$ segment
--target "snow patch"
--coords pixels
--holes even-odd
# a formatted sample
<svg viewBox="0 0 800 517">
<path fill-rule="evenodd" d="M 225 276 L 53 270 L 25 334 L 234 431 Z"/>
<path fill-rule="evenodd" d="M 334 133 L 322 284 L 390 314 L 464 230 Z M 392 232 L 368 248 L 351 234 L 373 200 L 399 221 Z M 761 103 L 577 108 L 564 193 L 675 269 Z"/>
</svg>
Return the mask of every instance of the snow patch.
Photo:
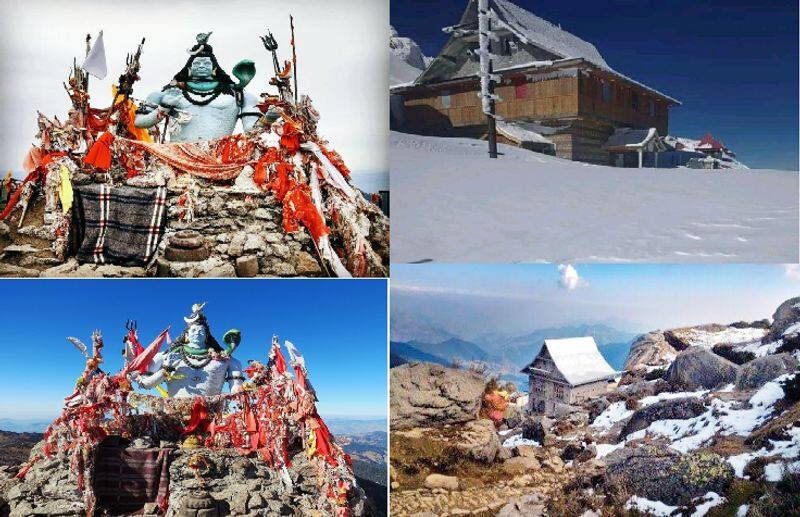
<svg viewBox="0 0 800 517">
<path fill-rule="evenodd" d="M 707 406 L 707 411 L 696 417 L 688 419 L 668 419 L 652 422 L 646 431 L 666 438 L 671 442 L 670 447 L 683 453 L 696 449 L 708 442 L 716 435 L 732 435 L 747 436 L 755 429 L 766 421 L 771 414 L 774 404 L 784 396 L 781 383 L 795 375 L 787 374 L 779 377 L 761 387 L 749 400 L 749 408 L 737 408 L 737 403 L 733 401 L 725 401 L 715 398 L 711 399 Z"/>
<path fill-rule="evenodd" d="M 669 516 L 679 508 L 676 506 L 670 506 L 659 501 L 654 501 L 638 496 L 633 496 L 625 503 L 625 508 L 628 510 L 636 510 L 657 516 L 658 517 L 665 517 Z"/>
<path fill-rule="evenodd" d="M 598 415 L 590 426 L 595 428 L 602 429 L 606 431 L 610 430 L 616 423 L 628 418 L 633 414 L 633 410 L 628 410 L 624 401 L 611 403 L 600 415 Z"/>
<path fill-rule="evenodd" d="M 541 446 L 537 441 L 523 438 L 521 434 L 517 434 L 506 439 L 503 443 L 503 447 L 513 447 L 517 446 L 524 445 L 535 447 L 539 447 Z"/>
<path fill-rule="evenodd" d="M 708 331 L 700 329 L 692 329 L 685 331 L 684 335 L 687 336 L 690 346 L 698 346 L 709 349 L 714 347 L 715 345 L 724 343 L 736 345 L 745 344 L 749 344 L 760 341 L 767 332 L 767 330 L 758 328 L 741 328 L 729 327 L 721 331 Z"/>
<path fill-rule="evenodd" d="M 678 510 L 680 506 L 671 506 L 659 501 L 654 501 L 638 496 L 632 496 L 626 503 L 625 508 L 629 510 L 636 510 L 659 517 L 668 517 Z M 714 492 L 708 492 L 704 496 L 694 499 L 695 510 L 690 517 L 702 517 L 706 515 L 710 509 L 725 502 L 725 498 Z"/>
<path fill-rule="evenodd" d="M 736 477 L 747 478 L 744 474 L 744 470 L 747 464 L 754 459 L 760 457 L 769 457 L 780 458 L 790 460 L 795 460 L 800 457 L 800 428 L 793 427 L 786 432 L 789 436 L 789 440 L 770 440 L 770 448 L 765 447 L 754 452 L 749 452 L 729 457 L 728 461 L 734 469 Z M 782 476 L 775 479 L 770 479 L 770 475 L 774 478 L 785 466 L 790 472 L 796 472 L 800 462 L 796 461 L 788 463 L 777 461 L 769 464 L 771 474 L 767 474 L 767 470 L 765 466 L 765 475 L 768 481 L 779 481 Z"/>
</svg>

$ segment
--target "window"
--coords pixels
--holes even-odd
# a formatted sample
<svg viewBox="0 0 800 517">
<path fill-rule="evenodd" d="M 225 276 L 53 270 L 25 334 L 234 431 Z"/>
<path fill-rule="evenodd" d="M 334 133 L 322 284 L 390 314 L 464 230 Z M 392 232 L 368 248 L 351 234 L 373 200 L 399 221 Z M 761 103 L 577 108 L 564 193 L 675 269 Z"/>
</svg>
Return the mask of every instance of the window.
<svg viewBox="0 0 800 517">
<path fill-rule="evenodd" d="M 555 384 L 554 387 L 554 391 L 555 397 L 559 399 L 564 400 L 564 388 L 563 386 L 559 384 Z"/>
<path fill-rule="evenodd" d="M 639 103 L 638 94 L 634 92 L 632 92 L 631 97 L 631 107 L 633 111 L 638 112 L 639 108 Z"/>
<path fill-rule="evenodd" d="M 445 90 L 446 91 L 442 91 L 441 95 L 441 99 L 442 107 L 445 108 L 450 108 L 451 106 L 451 101 L 450 92 Z"/>
<path fill-rule="evenodd" d="M 515 87 L 515 98 L 518 99 L 527 99 L 528 87 L 527 83 L 520 83 L 522 84 L 517 84 Z"/>
<path fill-rule="evenodd" d="M 610 84 L 604 81 L 602 81 L 602 96 L 603 102 L 610 103 L 611 101 L 612 90 Z"/>
<path fill-rule="evenodd" d="M 506 38 L 502 40 L 503 46 L 503 54 L 505 55 L 509 55 L 509 57 L 512 53 L 511 40 L 507 38 Z"/>
<path fill-rule="evenodd" d="M 656 114 L 655 102 L 652 100 L 650 100 L 649 103 L 649 113 L 651 117 L 654 117 Z"/>
</svg>

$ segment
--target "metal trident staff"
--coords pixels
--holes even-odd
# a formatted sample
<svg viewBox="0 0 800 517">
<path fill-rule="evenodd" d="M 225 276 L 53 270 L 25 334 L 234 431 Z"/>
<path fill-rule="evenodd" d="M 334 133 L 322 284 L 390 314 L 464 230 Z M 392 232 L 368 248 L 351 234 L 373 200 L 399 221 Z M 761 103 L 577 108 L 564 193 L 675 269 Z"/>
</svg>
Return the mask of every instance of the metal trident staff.
<svg viewBox="0 0 800 517">
<path fill-rule="evenodd" d="M 292 49 L 293 73 L 294 86 L 294 90 L 295 104 L 297 104 L 298 97 L 297 82 L 297 61 L 296 56 L 295 37 L 294 33 L 293 18 L 291 14 L 290 16 L 291 43 Z"/>
</svg>

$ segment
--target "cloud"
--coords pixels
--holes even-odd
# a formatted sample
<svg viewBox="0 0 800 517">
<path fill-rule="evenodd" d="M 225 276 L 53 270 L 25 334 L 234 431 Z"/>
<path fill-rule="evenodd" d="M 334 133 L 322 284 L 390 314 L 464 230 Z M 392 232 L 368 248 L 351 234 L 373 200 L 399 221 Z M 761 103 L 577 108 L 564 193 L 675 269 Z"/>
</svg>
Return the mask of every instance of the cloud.
<svg viewBox="0 0 800 517">
<path fill-rule="evenodd" d="M 588 285 L 585 279 L 581 278 L 576 269 L 570 264 L 562 264 L 558 266 L 558 271 L 560 272 L 559 285 L 563 288 L 570 291 L 577 289 L 579 287 L 583 287 Z"/>
<path fill-rule="evenodd" d="M 800 281 L 800 264 L 785 264 L 784 267 L 785 276 L 790 279 L 796 281 Z"/>
</svg>

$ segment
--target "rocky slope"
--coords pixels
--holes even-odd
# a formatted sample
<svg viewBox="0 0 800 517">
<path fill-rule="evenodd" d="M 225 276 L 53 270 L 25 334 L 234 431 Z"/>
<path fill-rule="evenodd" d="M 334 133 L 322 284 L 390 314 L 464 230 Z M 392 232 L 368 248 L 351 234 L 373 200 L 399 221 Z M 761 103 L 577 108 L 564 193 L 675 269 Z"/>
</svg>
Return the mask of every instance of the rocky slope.
<svg viewBox="0 0 800 517">
<path fill-rule="evenodd" d="M 492 421 L 478 419 L 471 411 L 480 405 L 483 388 L 471 402 L 455 387 L 467 382 L 467 373 L 431 365 L 411 364 L 392 369 L 391 515 L 498 515 L 502 516 L 677 515 L 753 516 L 800 515 L 800 379 L 795 379 L 800 351 L 800 297 L 783 302 L 770 320 L 653 331 L 639 338 L 632 347 L 623 376 L 606 394 L 580 406 L 564 407 L 557 419 L 521 412 L 525 398 L 509 406 L 498 429 Z M 409 390 L 411 378 L 416 379 L 419 391 Z M 405 387 L 395 391 L 395 383 Z"/>
<path fill-rule="evenodd" d="M 316 495 L 316 470 L 301 453 L 294 456 L 289 474 L 294 483 L 292 490 L 286 491 L 281 480 L 257 458 L 245 458 L 230 451 L 213 451 L 201 449 L 201 453 L 209 459 L 217 475 L 208 485 L 210 495 L 225 505 L 224 515 L 298 515 L 316 515 L 307 503 Z M 83 502 L 73 479 L 69 477 L 69 463 L 55 458 L 36 464 L 24 482 L 20 483 L 13 478 L 28 460 L 41 451 L 42 433 L 20 433 L 0 431 L 0 517 L 38 515 L 83 515 Z M 337 436 L 337 441 L 351 457 L 357 482 L 368 500 L 359 507 L 363 515 L 382 517 L 387 515 L 387 437 L 384 431 Z M 194 451 L 175 450 L 170 471 L 171 503 L 178 506 L 184 494 L 193 495 L 197 487 L 185 464 Z M 141 442 L 140 447 L 149 445 Z"/>
<path fill-rule="evenodd" d="M 42 439 L 43 435 L 40 433 L 19 433 L 0 430 L 0 466 L 15 466 L 20 464 L 26 462 L 31 448 Z"/>
</svg>

